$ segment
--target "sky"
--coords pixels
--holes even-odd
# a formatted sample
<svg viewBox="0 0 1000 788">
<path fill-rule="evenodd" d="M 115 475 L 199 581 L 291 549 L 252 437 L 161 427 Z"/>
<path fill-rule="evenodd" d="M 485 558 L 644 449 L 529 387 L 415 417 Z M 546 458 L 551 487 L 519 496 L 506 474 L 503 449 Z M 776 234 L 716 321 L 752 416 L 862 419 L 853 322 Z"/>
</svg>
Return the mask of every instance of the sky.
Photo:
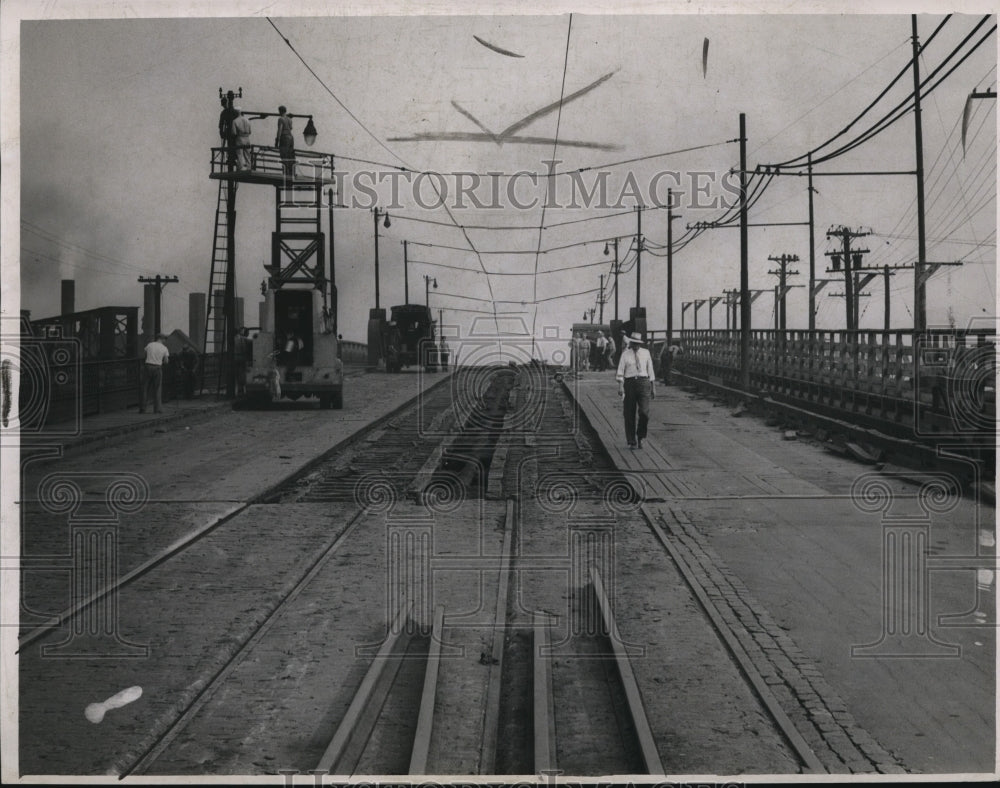
<svg viewBox="0 0 1000 788">
<path fill-rule="evenodd" d="M 67 2 L 3 4 L 3 312 L 16 315 L 16 297 L 35 319 L 59 313 L 60 278 L 76 279 L 76 309 L 143 304 L 138 276 L 178 276 L 164 291 L 163 328 L 188 330 L 188 293 L 207 290 L 218 182 L 209 178 L 210 147 L 218 145 L 219 88 L 243 88 L 243 109 L 312 114 L 319 135 L 313 149 L 334 155 L 343 176 L 334 227 L 340 332 L 362 342 L 374 293 L 373 201 L 390 214 L 390 228 L 379 227 L 381 307 L 404 303 L 403 240 L 409 241 L 409 302 L 424 302 L 426 275 L 437 281 L 428 298 L 452 337 L 511 330 L 512 319 L 539 337 L 565 333 L 597 303 L 604 274 L 606 322 L 616 312 L 607 239 L 620 236 L 619 313 L 636 305 L 635 204 L 642 200 L 641 302 L 653 330 L 666 327 L 666 187 L 674 189 L 673 328 L 681 326 L 682 304 L 739 287 L 739 232 L 734 226 L 707 230 L 692 238 L 687 225 L 733 215 L 740 115 L 745 114 L 748 169 L 805 157 L 847 126 L 909 63 L 911 18 L 878 1 L 840 14 L 810 13 L 816 4 L 756 4 L 757 13 L 716 13 L 736 6 L 650 3 L 603 12 L 597 4 L 493 3 L 500 13 L 473 13 L 486 4 L 466 4 L 464 17 L 442 3 L 417 16 L 405 5 L 233 4 L 208 12 L 174 0 L 124 3 Z M 963 152 L 960 124 L 967 95 L 996 85 L 997 41 L 995 33 L 922 101 L 928 260 L 964 262 L 938 271 L 928 282 L 928 325 L 946 325 L 996 313 L 996 101 L 974 100 Z M 826 278 L 829 227 L 864 229 L 865 265 L 911 265 L 917 254 L 914 175 L 825 176 L 824 172 L 912 171 L 916 160 L 912 112 L 866 143 L 814 168 L 816 276 Z M 753 327 L 773 326 L 774 256 L 798 255 L 790 284 L 806 284 L 810 241 L 804 224 L 809 215 L 806 177 L 773 177 L 749 210 L 749 230 L 750 288 L 766 290 L 753 307 Z M 274 219 L 272 188 L 244 184 L 237 195 L 237 292 L 246 299 L 246 323 L 254 325 Z M 985 3 L 963 3 L 921 55 L 921 74 L 933 72 L 990 9 Z M 913 270 L 898 270 L 891 280 L 892 327 L 912 326 Z M 909 69 L 883 99 L 837 142 L 851 140 L 913 91 Z M 843 328 L 842 283 L 830 283 L 818 297 L 817 328 Z M 882 277 L 877 278 L 861 302 L 861 328 L 882 328 Z M 807 327 L 806 287 L 794 287 L 788 294 L 788 327 Z M 266 145 L 274 138 L 274 118 L 253 121 L 252 141 Z M 917 32 L 924 43 L 944 17 L 921 13 Z M 479 207 L 455 189 L 478 180 Z M 992 17 L 961 51 L 962 55 L 996 23 Z M 714 308 L 714 327 L 726 323 L 722 305 Z M 708 325 L 708 307 L 701 307 L 698 327 Z M 593 190 L 603 177 L 608 197 Z M 441 208 L 433 187 L 446 190 Z"/>
</svg>

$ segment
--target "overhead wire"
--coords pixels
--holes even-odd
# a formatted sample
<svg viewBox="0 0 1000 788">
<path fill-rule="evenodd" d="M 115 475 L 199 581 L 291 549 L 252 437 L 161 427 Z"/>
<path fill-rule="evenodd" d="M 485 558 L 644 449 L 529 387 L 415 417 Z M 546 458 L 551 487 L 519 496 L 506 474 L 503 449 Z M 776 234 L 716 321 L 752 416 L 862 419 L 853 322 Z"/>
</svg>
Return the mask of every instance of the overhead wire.
<svg viewBox="0 0 1000 788">
<path fill-rule="evenodd" d="M 879 120 L 853 140 L 825 155 L 812 160 L 813 165 L 820 164 L 838 157 L 867 142 L 910 113 L 916 105 L 909 103 L 915 98 L 915 92 L 912 92 Z M 984 17 L 974 30 L 935 70 L 920 82 L 921 97 L 928 96 L 990 37 L 996 30 L 996 24 L 948 71 L 929 87 L 928 84 L 947 63 L 989 17 Z"/>
<path fill-rule="evenodd" d="M 829 139 L 804 154 L 774 165 L 782 167 L 790 166 L 794 162 L 805 159 L 821 150 L 846 133 L 878 103 L 912 67 L 913 61 L 912 56 L 909 61 L 877 96 L 874 100 L 843 128 Z M 922 47 L 926 47 L 947 23 L 951 17 L 951 14 L 947 14 Z"/>
<path fill-rule="evenodd" d="M 365 132 L 375 140 L 377 144 L 405 165 L 405 160 L 378 138 L 336 95 L 323 80 L 298 52 L 287 37 L 283 34 L 270 17 L 265 17 L 274 29 L 303 65 L 324 89 Z M 458 224 L 450 209 L 445 203 L 436 184 L 432 182 L 431 185 L 437 195 L 441 205 L 453 223 Z M 481 267 L 485 271 L 485 267 L 481 258 L 467 231 L 463 229 L 462 233 L 471 251 L 476 255 Z M 492 286 L 488 276 L 486 282 L 491 296 L 493 295 Z M 496 327 L 499 333 L 499 323 Z"/>
</svg>

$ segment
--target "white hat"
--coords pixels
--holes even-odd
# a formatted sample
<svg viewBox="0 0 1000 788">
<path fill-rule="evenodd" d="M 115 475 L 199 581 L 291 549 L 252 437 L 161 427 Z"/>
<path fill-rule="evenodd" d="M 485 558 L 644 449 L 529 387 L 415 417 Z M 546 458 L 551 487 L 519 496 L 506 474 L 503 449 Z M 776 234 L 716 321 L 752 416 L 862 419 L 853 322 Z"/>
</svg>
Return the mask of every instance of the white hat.
<svg viewBox="0 0 1000 788">
<path fill-rule="evenodd" d="M 623 338 L 626 343 L 631 343 L 643 345 L 646 343 L 640 336 L 634 336 L 624 333 Z"/>
</svg>

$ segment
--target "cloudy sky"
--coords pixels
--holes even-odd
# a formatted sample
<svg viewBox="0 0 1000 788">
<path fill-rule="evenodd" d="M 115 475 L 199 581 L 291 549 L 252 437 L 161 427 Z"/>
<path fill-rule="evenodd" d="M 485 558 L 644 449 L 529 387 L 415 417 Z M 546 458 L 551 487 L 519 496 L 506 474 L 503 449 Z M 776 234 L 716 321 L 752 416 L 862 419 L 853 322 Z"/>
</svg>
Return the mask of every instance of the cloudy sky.
<svg viewBox="0 0 1000 788">
<path fill-rule="evenodd" d="M 725 5 L 643 4 L 610 15 L 594 3 L 505 3 L 501 13 L 455 16 L 441 3 L 417 17 L 402 3 L 371 8 L 303 3 L 231 4 L 232 16 L 192 17 L 192 3 L 132 2 L 4 3 L 3 310 L 13 314 L 19 276 L 21 306 L 38 318 L 59 312 L 59 279 L 75 278 L 77 309 L 142 303 L 139 275 L 177 275 L 164 293 L 164 328 L 187 328 L 188 292 L 207 290 L 218 182 L 209 179 L 210 147 L 217 145 L 218 88 L 243 88 L 243 109 L 313 114 L 319 135 L 314 150 L 334 154 L 344 175 L 335 222 L 336 275 L 340 293 L 340 329 L 347 339 L 363 340 L 368 307 L 374 306 L 372 201 L 389 210 L 392 227 L 380 228 L 381 306 L 403 303 L 403 240 L 410 241 L 410 302 L 424 301 L 424 275 L 437 277 L 430 304 L 464 337 L 477 317 L 513 312 L 538 334 L 547 326 L 566 328 L 597 304 L 600 277 L 611 280 L 605 239 L 621 236 L 620 313 L 635 305 L 635 203 L 642 199 L 641 299 L 654 329 L 666 323 L 666 189 L 679 192 L 673 235 L 685 242 L 674 254 L 674 323 L 679 328 L 682 302 L 714 296 L 739 285 L 739 231 L 730 227 L 692 234 L 686 226 L 731 216 L 740 113 L 746 113 L 749 168 L 825 155 L 857 137 L 905 99 L 913 87 L 910 71 L 836 142 L 820 148 L 860 114 L 910 61 L 910 17 L 880 3 L 865 3 L 865 14 L 702 13 Z M 928 260 L 966 263 L 934 274 L 928 288 L 928 323 L 935 326 L 996 312 L 996 102 L 974 101 L 963 152 L 962 115 L 968 93 L 996 85 L 997 39 L 994 33 L 923 100 Z M 828 227 L 868 228 L 866 265 L 909 264 L 916 258 L 915 179 L 911 174 L 815 178 L 816 274 L 825 278 Z M 238 293 L 247 299 L 247 322 L 253 324 L 274 222 L 272 188 L 247 185 L 238 194 Z M 816 167 L 817 172 L 912 171 L 915 159 L 913 114 L 907 114 L 867 142 Z M 808 274 L 808 228 L 776 225 L 749 229 L 750 287 L 772 289 L 770 256 L 797 254 L 793 283 L 804 284 Z M 921 75 L 928 75 L 960 47 L 941 75 L 996 25 L 992 17 L 962 46 L 989 7 L 970 1 L 943 26 L 921 55 Z M 808 208 L 805 177 L 755 178 L 751 223 L 805 222 Z M 892 279 L 892 323 L 900 328 L 912 325 L 912 271 L 900 270 Z M 818 327 L 842 328 L 844 309 L 840 283 L 820 294 Z M 882 327 L 882 278 L 862 302 L 861 327 Z M 789 294 L 788 327 L 806 327 L 805 287 Z M 754 326 L 773 325 L 773 299 L 768 292 L 754 306 Z M 253 121 L 253 142 L 268 144 L 274 138 L 274 119 Z M 944 17 L 920 15 L 919 38 L 926 42 Z M 614 292 L 608 287 L 605 320 L 614 315 Z"/>
</svg>

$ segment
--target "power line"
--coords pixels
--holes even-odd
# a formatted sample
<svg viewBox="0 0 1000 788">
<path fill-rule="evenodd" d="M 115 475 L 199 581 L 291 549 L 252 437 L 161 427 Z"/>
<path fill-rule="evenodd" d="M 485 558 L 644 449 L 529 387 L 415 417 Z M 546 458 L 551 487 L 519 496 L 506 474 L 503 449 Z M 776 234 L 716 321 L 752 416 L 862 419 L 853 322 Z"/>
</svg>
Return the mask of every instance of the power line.
<svg viewBox="0 0 1000 788">
<path fill-rule="evenodd" d="M 833 159 L 868 141 L 906 115 L 914 108 L 910 103 L 915 97 L 915 91 L 912 92 L 867 129 L 852 140 L 831 152 L 811 159 L 814 165 Z M 937 74 L 965 45 L 991 17 L 986 15 L 937 67 L 934 71 L 923 79 L 920 84 L 922 97 L 928 95 L 938 86 L 973 53 L 977 50 L 996 29 L 996 24 L 950 69 L 932 85 L 927 87 Z M 884 91 L 843 130 L 809 152 L 770 166 L 781 167 L 803 167 L 802 160 L 826 147 L 845 133 L 880 100 L 913 63 L 912 56 L 908 64 Z M 929 38 L 922 49 L 929 43 Z M 943 21 L 938 30 L 944 25 Z"/>
</svg>

